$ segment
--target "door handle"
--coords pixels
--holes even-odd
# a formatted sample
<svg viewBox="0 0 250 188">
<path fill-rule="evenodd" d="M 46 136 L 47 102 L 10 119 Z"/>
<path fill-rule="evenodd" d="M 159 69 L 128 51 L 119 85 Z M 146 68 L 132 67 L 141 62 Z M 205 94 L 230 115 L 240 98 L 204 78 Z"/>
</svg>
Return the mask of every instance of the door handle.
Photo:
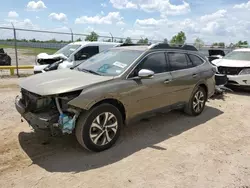
<svg viewBox="0 0 250 188">
<path fill-rule="evenodd" d="M 164 84 L 169 84 L 172 80 L 167 79 L 167 80 L 164 81 Z"/>
<path fill-rule="evenodd" d="M 199 75 L 196 74 L 193 74 L 192 77 L 195 78 Z"/>
</svg>

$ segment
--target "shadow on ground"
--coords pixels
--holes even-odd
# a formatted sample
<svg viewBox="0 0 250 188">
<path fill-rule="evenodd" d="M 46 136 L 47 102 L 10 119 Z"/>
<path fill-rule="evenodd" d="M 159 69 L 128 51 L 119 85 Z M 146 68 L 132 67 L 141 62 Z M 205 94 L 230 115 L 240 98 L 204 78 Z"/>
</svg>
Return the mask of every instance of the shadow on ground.
<svg viewBox="0 0 250 188">
<path fill-rule="evenodd" d="M 43 135 L 35 133 L 27 133 L 23 132 L 19 134 L 19 141 L 21 146 L 34 163 L 50 172 L 81 172 L 105 166 L 119 161 L 126 157 L 127 157 L 138 151 L 149 147 L 156 150 L 167 150 L 167 148 L 163 148 L 155 145 L 168 139 L 174 136 L 177 136 L 182 133 L 197 126 L 207 126 L 204 123 L 222 114 L 223 112 L 217 109 L 210 107 L 206 107 L 204 113 L 197 117 L 189 117 L 178 111 L 176 111 L 166 114 L 158 114 L 146 121 L 143 121 L 126 126 L 123 130 L 120 138 L 115 146 L 108 150 L 98 153 L 91 153 L 81 148 L 77 142 L 74 136 L 66 136 L 54 138 L 45 139 Z"/>
<path fill-rule="evenodd" d="M 218 94 L 214 94 L 210 99 L 211 100 L 221 100 L 225 101 L 225 97 L 226 99 L 225 94 L 226 93 L 222 93 Z"/>
<path fill-rule="evenodd" d="M 230 93 L 236 95 L 246 96 L 250 96 L 250 87 L 248 88 L 233 87 L 230 88 L 234 91 L 230 92 Z"/>
<path fill-rule="evenodd" d="M 246 96 L 250 96 L 250 87 L 248 88 L 235 87 L 231 86 L 232 87 L 227 87 L 231 89 L 231 91 L 225 91 L 221 93 L 217 93 L 213 95 L 210 99 L 211 100 L 220 100 L 225 101 L 227 97 L 226 94 L 228 93 L 234 95 Z"/>
</svg>

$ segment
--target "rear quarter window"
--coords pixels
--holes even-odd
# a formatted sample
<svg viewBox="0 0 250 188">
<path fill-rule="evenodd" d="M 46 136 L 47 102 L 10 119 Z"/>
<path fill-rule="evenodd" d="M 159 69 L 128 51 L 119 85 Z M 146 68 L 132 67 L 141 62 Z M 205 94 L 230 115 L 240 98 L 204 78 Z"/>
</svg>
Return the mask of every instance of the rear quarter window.
<svg viewBox="0 0 250 188">
<path fill-rule="evenodd" d="M 198 66 L 204 63 L 204 60 L 203 60 L 197 56 L 195 55 L 190 54 L 188 55 L 190 59 L 194 66 Z"/>
<path fill-rule="evenodd" d="M 171 52 L 167 53 L 169 61 L 171 68 L 172 71 L 181 70 L 186 69 L 190 67 L 190 62 L 185 53 L 184 53 Z"/>
</svg>

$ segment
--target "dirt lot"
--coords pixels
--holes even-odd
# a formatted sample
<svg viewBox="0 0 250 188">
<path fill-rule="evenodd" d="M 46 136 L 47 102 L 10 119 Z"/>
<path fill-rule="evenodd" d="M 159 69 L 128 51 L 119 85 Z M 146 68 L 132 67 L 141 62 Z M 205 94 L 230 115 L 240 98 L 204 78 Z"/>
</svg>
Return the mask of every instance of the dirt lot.
<svg viewBox="0 0 250 188">
<path fill-rule="evenodd" d="M 250 95 L 246 93 L 240 93 L 226 94 L 224 99 L 209 100 L 203 114 L 198 117 L 189 117 L 179 112 L 172 112 L 168 114 L 159 114 L 146 121 L 139 122 L 125 127 L 122 135 L 115 147 L 102 153 L 91 153 L 81 149 L 73 136 L 66 136 L 58 138 L 50 138 L 44 134 L 35 135 L 25 122 L 21 123 L 20 117 L 14 108 L 14 98 L 19 92 L 16 79 L 0 79 L 0 131 L 0 187 L 79 187 L 83 188 L 94 187 L 178 187 L 242 187 L 250 186 L 250 118 L 249 114 L 250 108 Z"/>
</svg>

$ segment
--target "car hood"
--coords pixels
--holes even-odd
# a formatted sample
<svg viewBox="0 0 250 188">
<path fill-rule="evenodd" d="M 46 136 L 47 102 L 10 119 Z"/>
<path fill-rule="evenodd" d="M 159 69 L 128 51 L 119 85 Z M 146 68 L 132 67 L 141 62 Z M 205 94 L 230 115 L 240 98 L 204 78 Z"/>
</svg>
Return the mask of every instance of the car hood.
<svg viewBox="0 0 250 188">
<path fill-rule="evenodd" d="M 217 59 L 211 62 L 213 63 L 213 64 L 217 66 L 233 67 L 250 67 L 250 61 L 233 60 L 223 59 Z"/>
<path fill-rule="evenodd" d="M 57 54 L 49 55 L 46 53 L 41 53 L 37 55 L 37 59 L 45 59 L 43 60 L 52 59 L 58 59 L 58 58 L 66 60 L 67 58 L 65 55 L 61 54 Z"/>
<path fill-rule="evenodd" d="M 24 79 L 19 83 L 20 87 L 31 92 L 42 96 L 59 94 L 69 92 L 80 90 L 90 85 L 112 80 L 115 77 L 106 76 L 102 76 L 91 74 L 69 69 L 64 69 L 62 70 L 57 70 L 40 74 L 34 75 Z"/>
</svg>

